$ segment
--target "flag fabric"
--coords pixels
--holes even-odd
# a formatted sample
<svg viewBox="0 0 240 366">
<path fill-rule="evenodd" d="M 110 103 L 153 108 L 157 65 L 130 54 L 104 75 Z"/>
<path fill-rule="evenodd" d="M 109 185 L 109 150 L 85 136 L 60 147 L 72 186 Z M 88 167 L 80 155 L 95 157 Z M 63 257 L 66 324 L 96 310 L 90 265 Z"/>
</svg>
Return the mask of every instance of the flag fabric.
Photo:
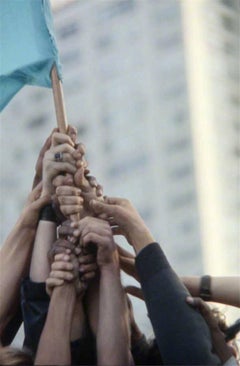
<svg viewBox="0 0 240 366">
<path fill-rule="evenodd" d="M 0 110 L 1 112 L 14 95 L 25 85 L 36 85 L 46 87 L 51 87 L 51 80 L 50 73 L 53 65 L 56 64 L 59 78 L 61 79 L 61 70 L 59 61 L 58 52 L 53 31 L 53 22 L 49 0 L 0 0 Z"/>
</svg>

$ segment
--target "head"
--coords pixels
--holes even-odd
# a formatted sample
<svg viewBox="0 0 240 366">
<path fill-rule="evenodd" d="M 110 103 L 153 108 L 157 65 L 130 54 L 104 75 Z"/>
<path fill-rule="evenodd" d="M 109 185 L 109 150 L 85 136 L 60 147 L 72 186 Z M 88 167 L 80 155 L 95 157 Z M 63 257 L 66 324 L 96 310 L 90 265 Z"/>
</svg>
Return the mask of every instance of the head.
<svg viewBox="0 0 240 366">
<path fill-rule="evenodd" d="M 26 351 L 22 350 L 12 347 L 7 346 L 5 347 L 1 347 L 0 350 L 0 365 L 22 365 L 26 366 L 29 365 L 33 365 L 33 360 L 30 354 Z"/>
</svg>

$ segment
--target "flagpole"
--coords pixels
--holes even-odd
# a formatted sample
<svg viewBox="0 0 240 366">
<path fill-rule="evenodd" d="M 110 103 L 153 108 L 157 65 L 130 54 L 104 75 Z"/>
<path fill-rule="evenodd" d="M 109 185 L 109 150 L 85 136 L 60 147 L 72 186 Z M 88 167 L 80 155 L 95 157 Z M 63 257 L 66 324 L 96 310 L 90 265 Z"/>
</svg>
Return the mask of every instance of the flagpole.
<svg viewBox="0 0 240 366">
<path fill-rule="evenodd" d="M 51 75 L 53 94 L 55 107 L 57 123 L 59 130 L 59 132 L 63 133 L 67 133 L 68 126 L 66 112 L 65 108 L 63 91 L 62 84 L 58 76 L 56 65 L 54 63 L 54 65 L 51 71 Z M 73 221 L 77 221 L 81 218 L 79 214 L 72 214 L 69 218 Z"/>
<path fill-rule="evenodd" d="M 62 133 L 66 133 L 68 128 L 68 126 L 66 112 L 65 108 L 63 91 L 62 84 L 58 76 L 56 65 L 54 63 L 54 65 L 51 71 L 51 75 L 53 94 L 55 107 L 57 123 L 60 132 Z"/>
</svg>

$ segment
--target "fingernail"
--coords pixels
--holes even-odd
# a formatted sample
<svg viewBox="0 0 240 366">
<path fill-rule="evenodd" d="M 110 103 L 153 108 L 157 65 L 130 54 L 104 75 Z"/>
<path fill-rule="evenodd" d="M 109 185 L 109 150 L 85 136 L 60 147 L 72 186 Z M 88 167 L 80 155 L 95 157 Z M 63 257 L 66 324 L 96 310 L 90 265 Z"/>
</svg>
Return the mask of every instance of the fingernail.
<svg viewBox="0 0 240 366">
<path fill-rule="evenodd" d="M 194 299 L 192 297 L 188 296 L 186 299 L 186 300 L 189 304 L 194 305 Z"/>
</svg>

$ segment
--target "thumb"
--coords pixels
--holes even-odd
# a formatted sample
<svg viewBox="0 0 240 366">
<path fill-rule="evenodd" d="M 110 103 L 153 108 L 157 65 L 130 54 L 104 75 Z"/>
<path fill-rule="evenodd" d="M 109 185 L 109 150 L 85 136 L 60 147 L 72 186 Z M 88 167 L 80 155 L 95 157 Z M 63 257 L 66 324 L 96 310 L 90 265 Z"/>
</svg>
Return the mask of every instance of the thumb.
<svg viewBox="0 0 240 366">
<path fill-rule="evenodd" d="M 38 211 L 45 206 L 51 202 L 51 197 L 50 195 L 46 195 L 44 196 L 39 198 L 34 202 L 32 204 L 32 208 L 37 211 Z"/>
<path fill-rule="evenodd" d="M 98 214 L 102 213 L 111 214 L 112 212 L 112 207 L 109 205 L 101 201 L 93 199 L 93 200 L 90 201 L 90 206 L 94 211 L 94 212 Z"/>
<path fill-rule="evenodd" d="M 122 198 L 115 197 L 111 197 L 105 196 L 104 198 L 104 202 L 110 205 L 120 205 L 122 202 Z"/>
</svg>

